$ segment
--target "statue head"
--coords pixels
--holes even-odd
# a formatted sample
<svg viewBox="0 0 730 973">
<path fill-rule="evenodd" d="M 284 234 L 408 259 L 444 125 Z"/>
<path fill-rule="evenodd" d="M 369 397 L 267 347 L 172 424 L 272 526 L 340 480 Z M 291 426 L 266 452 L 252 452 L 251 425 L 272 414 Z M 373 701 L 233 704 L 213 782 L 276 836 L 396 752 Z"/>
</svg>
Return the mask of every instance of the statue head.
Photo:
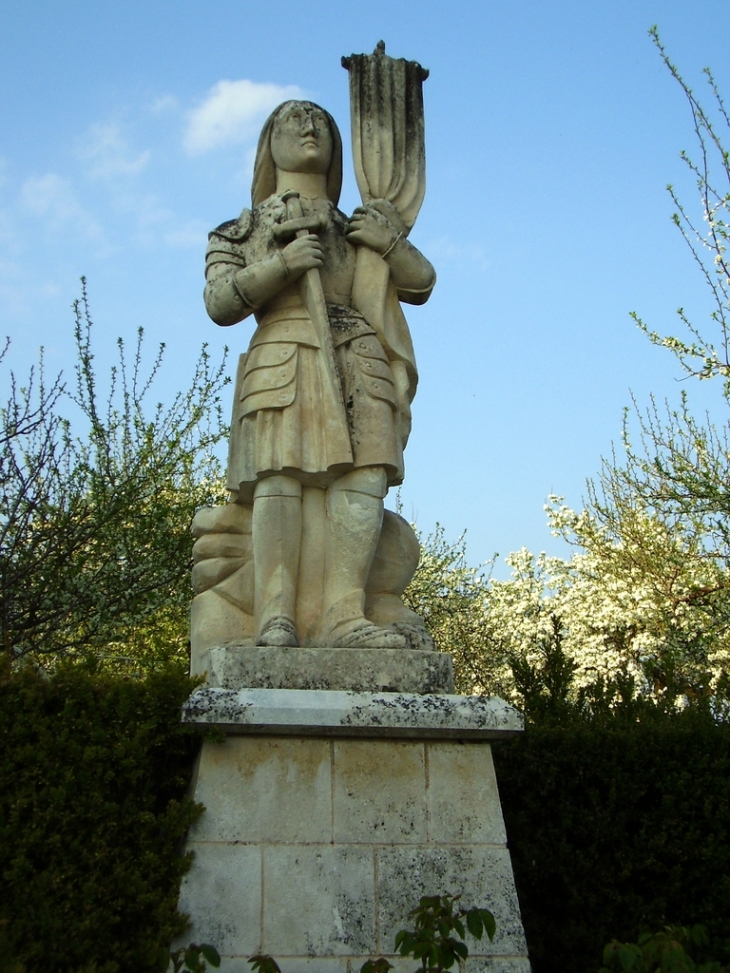
<svg viewBox="0 0 730 973">
<path fill-rule="evenodd" d="M 274 156 L 283 164 L 281 168 L 297 167 L 288 171 L 321 172 L 326 175 L 327 195 L 334 205 L 338 203 L 342 181 L 342 146 L 340 134 L 332 115 L 310 101 L 287 101 L 277 107 L 264 124 L 258 143 L 252 185 L 252 202 L 255 207 L 275 192 L 277 163 Z M 306 136 L 311 133 L 314 137 L 310 141 Z M 275 144 L 272 152 L 272 138 Z"/>
</svg>

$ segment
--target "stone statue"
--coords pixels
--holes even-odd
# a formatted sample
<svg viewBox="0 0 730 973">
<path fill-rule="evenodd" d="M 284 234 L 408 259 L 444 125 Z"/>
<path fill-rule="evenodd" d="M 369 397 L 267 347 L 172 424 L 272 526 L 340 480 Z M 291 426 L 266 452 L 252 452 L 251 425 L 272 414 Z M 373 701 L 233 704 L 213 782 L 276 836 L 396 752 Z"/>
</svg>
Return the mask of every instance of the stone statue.
<svg viewBox="0 0 730 973">
<path fill-rule="evenodd" d="M 237 640 L 268 647 L 431 648 L 423 623 L 399 599 L 417 565 L 418 545 L 406 522 L 383 508 L 387 489 L 403 479 L 403 451 L 410 428 L 410 406 L 417 378 L 413 349 L 399 302 L 423 304 L 436 283 L 433 267 L 406 238 L 423 194 L 421 176 L 404 215 L 393 200 L 363 192 L 364 200 L 349 219 L 337 208 L 342 178 L 342 146 L 338 128 L 328 112 L 306 100 L 281 104 L 266 121 L 258 145 L 252 187 L 252 207 L 210 233 L 206 262 L 205 305 L 212 320 L 226 327 L 253 316 L 257 323 L 247 353 L 241 356 L 235 388 L 227 480 L 233 503 L 201 512 L 196 520 L 194 585 L 199 598 L 214 591 L 220 599 L 212 610 L 209 603 L 193 607 L 193 633 L 208 643 Z"/>
</svg>

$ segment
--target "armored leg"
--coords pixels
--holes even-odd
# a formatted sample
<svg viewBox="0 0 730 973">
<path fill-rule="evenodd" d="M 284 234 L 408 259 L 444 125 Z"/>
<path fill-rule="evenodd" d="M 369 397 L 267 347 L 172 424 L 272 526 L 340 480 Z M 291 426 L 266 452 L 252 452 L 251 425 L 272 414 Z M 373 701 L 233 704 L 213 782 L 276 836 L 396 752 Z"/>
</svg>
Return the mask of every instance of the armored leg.
<svg viewBox="0 0 730 973">
<path fill-rule="evenodd" d="M 296 593 L 302 530 L 302 488 L 299 480 L 281 475 L 266 478 L 257 484 L 254 495 L 252 530 L 254 565 L 254 612 L 256 644 L 267 646 L 295 646 L 299 645 L 296 629 Z"/>
<path fill-rule="evenodd" d="M 328 489 L 326 505 L 327 536 L 325 550 L 325 579 L 323 641 L 330 646 L 367 648 L 371 647 L 404 648 L 406 643 L 403 636 L 391 629 L 378 627 L 367 620 L 364 614 L 365 588 L 380 534 L 383 516 L 383 499 L 387 489 L 385 471 L 375 466 L 352 471 L 341 478 Z"/>
</svg>

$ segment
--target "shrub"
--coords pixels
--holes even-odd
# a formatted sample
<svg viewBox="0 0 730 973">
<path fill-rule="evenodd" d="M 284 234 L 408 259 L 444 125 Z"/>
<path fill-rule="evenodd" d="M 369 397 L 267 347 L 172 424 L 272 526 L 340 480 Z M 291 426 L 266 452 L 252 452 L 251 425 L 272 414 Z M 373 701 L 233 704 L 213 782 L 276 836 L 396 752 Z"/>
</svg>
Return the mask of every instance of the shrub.
<svg viewBox="0 0 730 973">
<path fill-rule="evenodd" d="M 174 672 L 162 672 L 138 681 L 96 674 L 77 668 L 63 668 L 50 680 L 26 668 L 0 684 L 0 866 L 0 917 L 6 940 L 3 959 L 15 973 L 69 973 L 78 969 L 104 973 L 142 973 L 153 968 L 157 948 L 185 929 L 185 920 L 176 909 L 180 880 L 190 862 L 179 853 L 186 830 L 203 809 L 185 796 L 198 739 L 180 724 L 180 705 L 193 686 L 191 680 Z"/>
<path fill-rule="evenodd" d="M 723 962 L 728 960 L 727 903 L 730 897 L 730 728 L 715 724 L 705 714 L 689 711 L 630 720 L 620 717 L 562 725 L 531 725 L 521 737 L 495 746 L 495 761 L 515 876 L 534 973 L 582 973 L 599 967 L 604 944 L 613 938 L 635 942 L 642 930 L 659 928 L 671 923 L 705 923 Z"/>
</svg>

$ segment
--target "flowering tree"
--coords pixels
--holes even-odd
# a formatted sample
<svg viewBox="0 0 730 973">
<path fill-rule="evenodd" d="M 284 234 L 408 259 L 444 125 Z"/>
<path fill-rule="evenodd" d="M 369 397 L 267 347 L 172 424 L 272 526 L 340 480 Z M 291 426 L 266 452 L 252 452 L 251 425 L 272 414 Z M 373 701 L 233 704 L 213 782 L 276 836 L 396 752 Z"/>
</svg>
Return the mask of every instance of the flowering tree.
<svg viewBox="0 0 730 973">
<path fill-rule="evenodd" d="M 565 656 L 569 664 L 554 687 L 578 693 L 587 686 L 621 678 L 633 680 L 634 691 L 654 697 L 705 697 L 717 692 L 730 670 L 730 430 L 727 419 L 719 423 L 694 417 L 685 393 L 678 408 L 660 408 L 653 399 L 645 411 L 636 406 L 625 416 L 621 450 L 605 460 L 597 480 L 589 483 L 587 508 L 577 513 L 553 496 L 547 508 L 551 531 L 571 542 L 576 552 L 567 560 L 519 551 L 507 557 L 513 577 L 503 582 L 468 571 L 459 545 L 449 548 L 438 533 L 427 540 L 425 558 L 416 580 L 439 603 L 435 616 L 421 605 L 418 610 L 435 622 L 434 632 L 444 648 L 454 651 L 458 681 L 462 689 L 495 692 L 516 700 L 528 681 Z M 653 343 L 672 352 L 690 378 L 721 381 L 724 407 L 730 406 L 730 269 L 726 253 L 730 226 L 730 156 L 723 143 L 730 121 L 712 73 L 705 69 L 711 97 L 711 109 L 704 108 L 668 57 L 655 27 L 649 32 L 663 60 L 688 101 L 698 150 L 680 155 L 699 187 L 699 218 L 668 188 L 676 210 L 673 217 L 708 287 L 711 302 L 710 329 L 699 329 L 680 308 L 678 315 L 688 338 L 659 335 L 633 316 Z M 630 432 L 638 419 L 639 435 L 635 443 Z"/>
<path fill-rule="evenodd" d="M 187 659 L 190 543 L 189 526 L 197 506 L 218 501 L 222 493 L 219 465 L 212 449 L 228 433 L 220 414 L 219 392 L 224 383 L 223 366 L 213 368 L 204 347 L 188 390 L 177 395 L 169 407 L 149 404 L 153 383 L 162 363 L 163 346 L 147 370 L 143 367 L 141 330 L 131 363 L 120 339 L 118 361 L 107 388 L 100 392 L 93 362 L 90 317 L 85 286 L 75 308 L 75 338 L 78 356 L 74 383 L 44 380 L 43 360 L 22 387 L 10 373 L 10 398 L 0 410 L 0 619 L 4 656 L 14 662 L 28 657 L 47 667 L 60 657 L 101 659 L 148 669 L 172 658 Z M 77 415 L 75 427 L 66 415 Z"/>
<path fill-rule="evenodd" d="M 730 635 L 730 429 L 727 418 L 715 423 L 707 415 L 699 419 L 692 414 L 686 392 L 677 408 L 659 408 L 653 399 L 647 411 L 634 410 L 639 422 L 638 442 L 634 443 L 626 420 L 622 436 L 623 455 L 605 461 L 597 482 L 589 484 L 588 508 L 580 516 L 554 506 L 551 515 L 554 528 L 586 549 L 590 563 L 607 585 L 603 608 L 625 606 L 625 626 L 617 628 L 617 648 L 642 667 L 646 678 L 660 687 L 672 673 L 685 680 L 690 691 L 717 680 L 727 668 Z M 730 222 L 730 156 L 722 143 L 730 128 L 730 120 L 711 70 L 704 69 L 710 92 L 710 107 L 704 107 L 670 60 L 655 27 L 649 32 L 666 67 L 679 85 L 689 105 L 696 142 L 696 152 L 680 154 L 696 182 L 699 196 L 699 218 L 681 201 L 673 186 L 668 187 L 675 209 L 673 217 L 708 288 L 711 305 L 708 328 L 696 326 L 680 307 L 678 314 L 687 337 L 666 336 L 651 330 L 634 314 L 634 318 L 653 343 L 672 352 L 688 376 L 701 380 L 720 380 L 724 409 L 730 405 L 730 269 L 726 255 Z M 578 577 L 586 574 L 577 564 Z"/>
</svg>

